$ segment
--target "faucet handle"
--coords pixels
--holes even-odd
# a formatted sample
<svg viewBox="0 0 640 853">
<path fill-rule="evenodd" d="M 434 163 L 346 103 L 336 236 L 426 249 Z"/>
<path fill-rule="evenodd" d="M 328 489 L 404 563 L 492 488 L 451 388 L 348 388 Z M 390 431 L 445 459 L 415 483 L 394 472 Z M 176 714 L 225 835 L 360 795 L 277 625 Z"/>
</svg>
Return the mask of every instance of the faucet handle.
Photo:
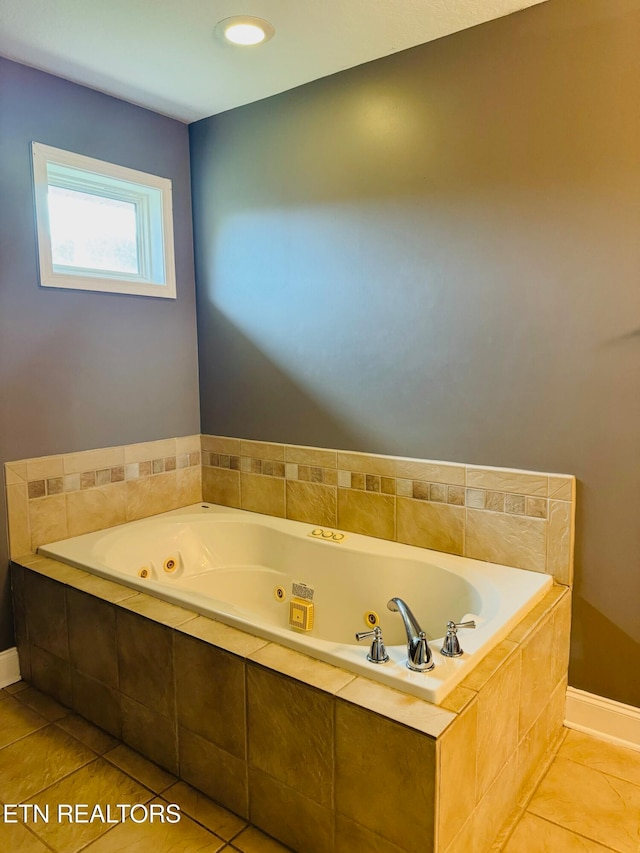
<svg viewBox="0 0 640 853">
<path fill-rule="evenodd" d="M 476 623 L 473 619 L 465 622 L 457 623 L 450 621 L 447 624 L 447 633 L 445 637 L 441 651 L 441 654 L 448 657 L 458 657 L 462 655 L 463 651 L 460 645 L 457 635 L 458 628 L 476 628 Z"/>
<path fill-rule="evenodd" d="M 366 659 L 375 664 L 381 664 L 390 660 L 385 648 L 382 636 L 382 631 L 380 627 L 376 625 L 372 630 L 361 632 L 357 632 L 355 635 L 357 641 L 361 641 L 369 638 L 373 638 L 370 650 Z"/>
</svg>

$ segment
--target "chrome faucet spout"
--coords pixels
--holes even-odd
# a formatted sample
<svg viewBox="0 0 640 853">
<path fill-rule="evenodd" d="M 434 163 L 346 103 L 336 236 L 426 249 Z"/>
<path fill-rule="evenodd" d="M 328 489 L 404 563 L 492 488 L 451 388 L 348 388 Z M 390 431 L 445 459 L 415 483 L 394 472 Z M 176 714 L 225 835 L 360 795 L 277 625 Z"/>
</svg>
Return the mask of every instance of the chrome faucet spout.
<svg viewBox="0 0 640 853">
<path fill-rule="evenodd" d="M 388 609 L 393 612 L 399 612 L 403 620 L 407 638 L 407 667 L 412 671 L 427 672 L 434 668 L 434 663 L 431 651 L 428 645 L 427 638 L 408 605 L 401 598 L 393 597 L 387 604 Z"/>
</svg>

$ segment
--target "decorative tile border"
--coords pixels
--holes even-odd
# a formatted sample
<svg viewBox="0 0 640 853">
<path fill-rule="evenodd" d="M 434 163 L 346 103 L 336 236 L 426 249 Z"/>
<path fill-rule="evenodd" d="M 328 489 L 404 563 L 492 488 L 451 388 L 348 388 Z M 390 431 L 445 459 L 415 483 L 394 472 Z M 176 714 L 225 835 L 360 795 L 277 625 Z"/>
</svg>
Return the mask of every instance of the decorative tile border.
<svg viewBox="0 0 640 853">
<path fill-rule="evenodd" d="M 195 435 L 138 444 L 9 462 L 5 466 L 10 552 L 12 557 L 35 551 L 39 545 L 49 542 L 109 527 L 193 503 L 202 500 L 200 436 Z"/>
<path fill-rule="evenodd" d="M 94 488 L 121 482 L 141 479 L 146 477 L 190 467 L 201 466 L 201 455 L 199 451 L 189 453 L 185 452 L 178 455 L 138 462 L 134 462 L 114 467 L 68 474 L 62 476 L 27 481 L 28 499 L 33 500 L 43 497 Z"/>
<path fill-rule="evenodd" d="M 575 503 L 575 478 L 571 476 L 474 466 L 203 435 L 12 462 L 5 465 L 11 556 L 33 551 L 41 544 L 134 520 L 202 500 L 314 524 L 323 525 L 479 559 L 549 573 L 559 582 L 570 586 L 572 579 Z"/>
<path fill-rule="evenodd" d="M 570 584 L 572 573 L 575 502 L 575 478 L 571 476 L 475 466 L 244 440 L 218 436 L 202 436 L 203 494 L 204 500 L 312 523 L 325 524 L 365 534 L 551 574 L 562 584 Z"/>
</svg>

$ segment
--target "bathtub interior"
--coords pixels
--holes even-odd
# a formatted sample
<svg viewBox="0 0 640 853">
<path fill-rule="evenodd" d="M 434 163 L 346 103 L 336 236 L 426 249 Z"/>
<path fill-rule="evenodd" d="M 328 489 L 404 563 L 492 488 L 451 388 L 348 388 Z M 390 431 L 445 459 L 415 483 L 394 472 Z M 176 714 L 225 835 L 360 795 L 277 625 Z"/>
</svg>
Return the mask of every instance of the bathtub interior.
<svg viewBox="0 0 640 853">
<path fill-rule="evenodd" d="M 111 529 L 40 547 L 39 552 L 268 639 L 436 703 L 442 700 L 486 652 L 500 641 L 516 623 L 543 595 L 553 580 L 548 576 L 348 533 L 340 543 L 314 538 L 312 525 L 206 504 L 199 504 Z M 387 611 L 388 599 L 398 596 L 407 602 L 430 641 L 436 668 L 430 673 L 414 673 L 406 669 L 406 635 L 400 614 Z M 289 626 L 289 603 L 295 583 L 313 590 L 314 630 L 305 634 Z M 368 643 L 356 644 L 355 633 L 370 627 L 364 617 L 371 610 L 378 614 L 390 661 L 378 667 L 367 661 Z M 461 621 L 474 618 L 478 628 L 461 632 L 464 655 L 453 660 L 439 654 L 448 620 Z M 286 597 L 283 602 L 274 593 L 283 587 Z"/>
<path fill-rule="evenodd" d="M 341 545 L 308 537 L 309 525 L 293 534 L 244 518 L 216 518 L 215 525 L 206 517 L 177 517 L 163 519 L 155 537 L 150 526 L 144 538 L 135 530 L 107 533 L 93 547 L 93 557 L 106 567 L 131 579 L 146 571 L 145 581 L 166 584 L 169 589 L 182 590 L 219 602 L 223 602 L 272 625 L 288 630 L 289 602 L 294 584 L 303 584 L 313 591 L 314 618 L 313 637 L 339 644 L 355 644 L 355 632 L 370 627 L 364 615 L 376 611 L 387 643 L 394 646 L 406 640 L 400 617 L 387 611 L 386 604 L 394 595 L 409 601 L 429 639 L 441 637 L 448 619 L 460 620 L 471 612 L 484 620 L 493 617 L 497 602 L 489 598 L 480 617 L 481 602 L 479 592 L 465 578 L 423 561 L 383 555 L 350 547 L 348 540 Z M 275 594 L 280 587 L 286 592 L 283 600 Z"/>
</svg>

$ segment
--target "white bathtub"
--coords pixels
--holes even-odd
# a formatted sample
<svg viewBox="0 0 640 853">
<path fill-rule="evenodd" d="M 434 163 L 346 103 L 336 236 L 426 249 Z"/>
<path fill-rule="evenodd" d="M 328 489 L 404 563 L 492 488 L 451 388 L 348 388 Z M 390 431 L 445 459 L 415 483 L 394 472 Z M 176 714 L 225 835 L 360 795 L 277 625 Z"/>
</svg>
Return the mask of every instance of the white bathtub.
<svg viewBox="0 0 640 853">
<path fill-rule="evenodd" d="M 341 543 L 312 535 L 311 525 L 203 503 L 124 525 L 43 546 L 38 552 L 190 609 L 434 703 L 439 703 L 540 599 L 553 581 L 549 576 L 345 532 Z M 429 673 L 410 672 L 406 667 L 406 636 L 400 614 L 388 611 L 386 601 L 395 596 L 405 599 L 429 639 L 436 667 Z M 292 584 L 304 584 L 313 591 L 314 625 L 308 634 L 288 626 Z M 366 660 L 370 642 L 356 643 L 355 632 L 368 629 L 364 614 L 370 610 L 378 613 L 390 661 L 376 665 Z M 464 655 L 453 660 L 439 654 L 448 620 L 463 621 L 474 618 L 478 628 L 458 632 Z M 276 588 L 284 588 L 286 600 L 277 600 Z M 173 571 L 165 571 L 165 561 L 174 560 Z"/>
</svg>

